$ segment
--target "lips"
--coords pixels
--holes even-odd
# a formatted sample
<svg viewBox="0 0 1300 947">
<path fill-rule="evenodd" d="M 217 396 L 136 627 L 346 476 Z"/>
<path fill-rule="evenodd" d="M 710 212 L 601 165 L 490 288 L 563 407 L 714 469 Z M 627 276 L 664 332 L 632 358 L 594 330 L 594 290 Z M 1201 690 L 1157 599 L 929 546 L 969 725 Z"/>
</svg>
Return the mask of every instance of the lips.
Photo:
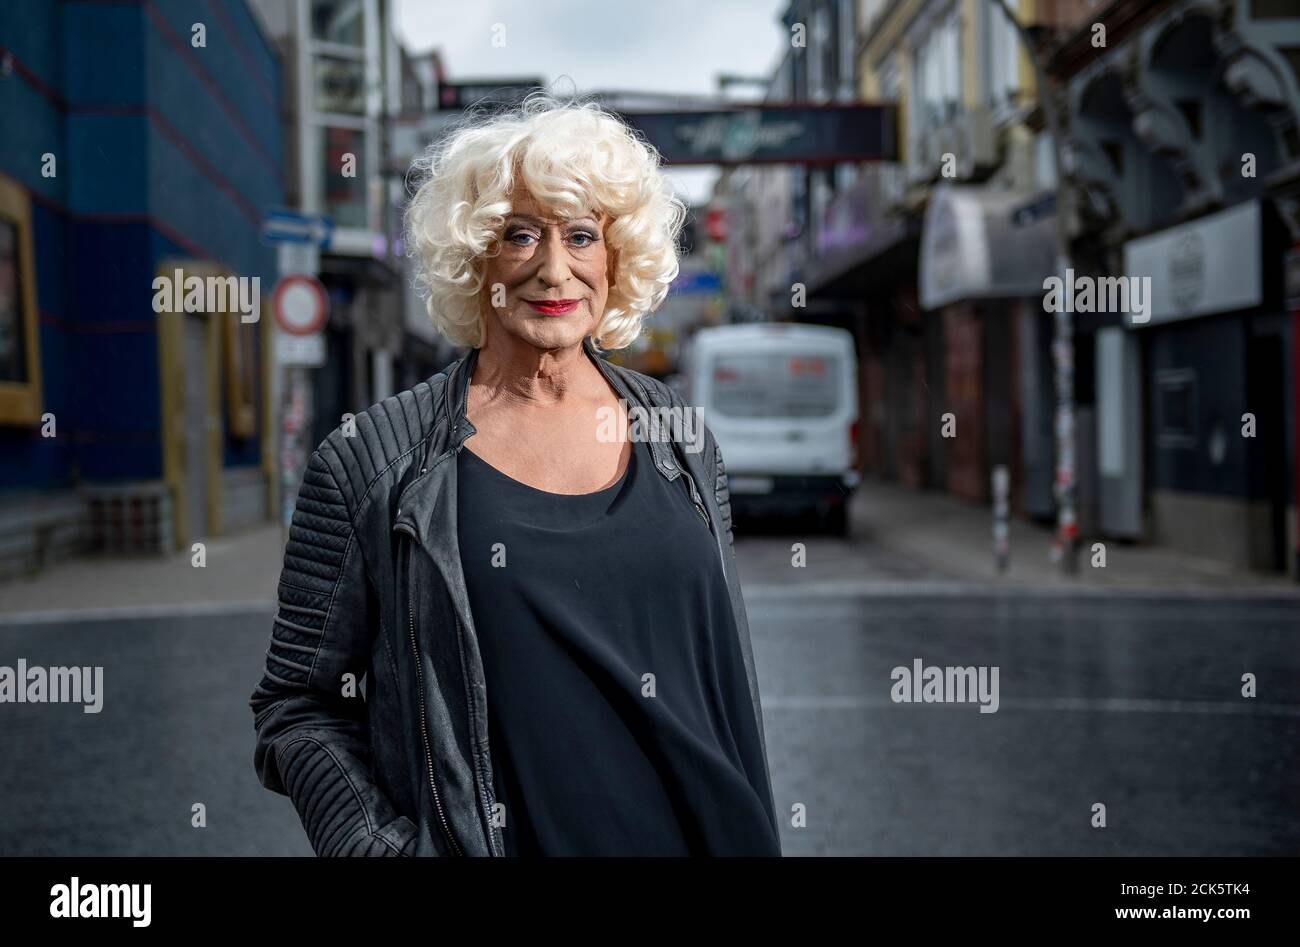
<svg viewBox="0 0 1300 947">
<path fill-rule="evenodd" d="M 573 311 L 580 301 L 576 299 L 562 299 L 560 300 L 527 300 L 528 304 L 537 311 L 549 315 L 562 315 Z"/>
</svg>

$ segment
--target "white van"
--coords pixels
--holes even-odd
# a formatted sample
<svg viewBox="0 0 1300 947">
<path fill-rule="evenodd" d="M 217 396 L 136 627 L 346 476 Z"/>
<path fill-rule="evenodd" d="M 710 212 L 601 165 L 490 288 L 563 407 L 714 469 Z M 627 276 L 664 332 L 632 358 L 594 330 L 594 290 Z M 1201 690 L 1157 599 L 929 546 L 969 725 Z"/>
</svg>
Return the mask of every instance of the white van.
<svg viewBox="0 0 1300 947">
<path fill-rule="evenodd" d="M 699 330 L 689 341 L 682 359 L 682 382 L 687 402 L 700 408 L 723 453 L 734 514 L 815 514 L 824 527 L 839 535 L 848 535 L 847 501 L 858 483 L 857 462 L 858 411 L 856 359 L 852 334 L 840 328 L 784 323 L 758 323 L 712 327 Z"/>
</svg>

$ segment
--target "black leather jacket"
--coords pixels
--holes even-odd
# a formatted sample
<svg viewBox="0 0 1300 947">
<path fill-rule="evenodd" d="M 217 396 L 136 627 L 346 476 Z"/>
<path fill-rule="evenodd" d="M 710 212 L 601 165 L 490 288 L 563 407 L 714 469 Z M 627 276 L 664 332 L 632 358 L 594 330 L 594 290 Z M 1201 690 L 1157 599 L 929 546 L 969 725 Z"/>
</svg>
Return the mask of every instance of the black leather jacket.
<svg viewBox="0 0 1300 947">
<path fill-rule="evenodd" d="M 456 524 L 456 455 L 474 428 L 465 416 L 466 395 L 478 352 L 474 349 L 447 369 L 357 415 L 352 437 L 337 428 L 315 449 L 302 480 L 285 554 L 264 673 L 250 700 L 256 727 L 255 766 L 263 786 L 291 798 L 317 855 L 502 855 L 502 832 L 492 824 L 493 798 L 484 674 L 459 559 Z M 650 441 L 657 470 L 668 481 L 685 475 L 699 511 L 715 535 L 734 610 L 766 768 L 762 714 L 748 626 L 735 563 L 727 480 L 721 452 L 706 425 L 703 452 L 676 441 Z M 628 406 L 684 407 L 681 396 L 659 381 L 603 360 L 588 339 L 583 347 Z M 765 800 L 776 826 L 771 797 Z"/>
</svg>

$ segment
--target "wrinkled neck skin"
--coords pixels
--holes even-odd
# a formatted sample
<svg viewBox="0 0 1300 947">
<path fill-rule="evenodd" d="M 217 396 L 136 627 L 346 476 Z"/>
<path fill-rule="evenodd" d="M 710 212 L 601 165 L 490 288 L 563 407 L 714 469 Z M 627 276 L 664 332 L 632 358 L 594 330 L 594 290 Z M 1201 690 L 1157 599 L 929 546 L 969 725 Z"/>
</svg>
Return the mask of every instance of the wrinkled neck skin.
<svg viewBox="0 0 1300 947">
<path fill-rule="evenodd" d="M 471 411 L 477 407 L 490 406 L 492 410 L 582 406 L 608 399 L 609 386 L 584 349 L 581 338 L 573 345 L 552 349 L 539 348 L 505 331 L 496 330 L 489 324 L 485 345 L 480 348 L 470 383 L 469 402 Z"/>
</svg>

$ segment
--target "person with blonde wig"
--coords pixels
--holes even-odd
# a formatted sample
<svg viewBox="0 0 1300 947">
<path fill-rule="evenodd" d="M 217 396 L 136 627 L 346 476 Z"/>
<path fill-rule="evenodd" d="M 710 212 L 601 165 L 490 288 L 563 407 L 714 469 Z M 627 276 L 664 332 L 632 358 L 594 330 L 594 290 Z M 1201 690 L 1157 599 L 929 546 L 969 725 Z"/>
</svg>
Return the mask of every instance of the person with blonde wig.
<svg viewBox="0 0 1300 947">
<path fill-rule="evenodd" d="M 263 784 L 292 798 L 316 851 L 321 854 L 480 855 L 781 855 L 756 673 L 735 558 L 725 464 L 708 425 L 665 383 L 608 361 L 603 352 L 630 347 L 678 274 L 678 238 L 687 211 L 664 177 L 657 152 L 615 115 L 597 105 L 538 93 L 506 112 L 469 115 L 415 163 L 404 238 L 433 326 L 468 353 L 435 376 L 357 415 L 355 432 L 335 431 L 313 453 L 295 508 L 265 670 L 251 701 L 258 733 L 256 762 Z M 344 696 L 347 681 L 365 677 L 365 696 Z"/>
</svg>

